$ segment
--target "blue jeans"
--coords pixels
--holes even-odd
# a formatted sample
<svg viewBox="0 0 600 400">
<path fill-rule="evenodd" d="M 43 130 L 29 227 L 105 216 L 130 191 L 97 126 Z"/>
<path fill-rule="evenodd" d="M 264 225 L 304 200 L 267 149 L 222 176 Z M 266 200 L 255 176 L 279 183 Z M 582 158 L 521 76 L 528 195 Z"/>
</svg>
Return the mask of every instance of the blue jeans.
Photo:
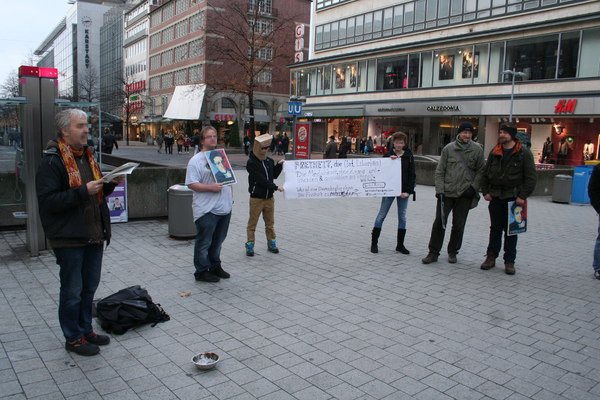
<svg viewBox="0 0 600 400">
<path fill-rule="evenodd" d="M 227 235 L 229 225 L 231 217 L 231 213 L 224 215 L 216 215 L 211 213 L 207 213 L 195 221 L 197 233 L 195 239 L 194 256 L 195 276 L 198 277 L 201 272 L 221 265 L 220 257 L 221 247 Z"/>
<path fill-rule="evenodd" d="M 599 271 L 600 269 L 600 214 L 599 216 L 599 220 L 598 235 L 596 239 L 593 256 L 593 267 L 595 271 Z"/>
<path fill-rule="evenodd" d="M 93 331 L 92 324 L 92 304 L 95 292 L 100 282 L 103 251 L 103 244 L 91 244 L 81 247 L 53 248 L 57 263 L 60 267 L 59 322 L 66 340 L 71 341 L 78 339 Z"/>
<path fill-rule="evenodd" d="M 397 200 L 398 220 L 398 229 L 406 229 L 406 213 L 409 197 L 404 198 L 397 196 L 399 197 L 383 197 L 381 203 L 380 209 L 375 221 L 374 226 L 376 228 L 381 228 L 386 217 L 392 204 L 395 199 Z"/>
</svg>

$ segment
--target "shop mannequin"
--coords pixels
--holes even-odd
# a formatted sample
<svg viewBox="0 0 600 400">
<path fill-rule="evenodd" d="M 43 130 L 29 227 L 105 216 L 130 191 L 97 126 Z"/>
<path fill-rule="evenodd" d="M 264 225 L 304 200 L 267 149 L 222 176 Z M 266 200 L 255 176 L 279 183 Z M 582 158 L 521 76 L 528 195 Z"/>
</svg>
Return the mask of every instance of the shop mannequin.
<svg viewBox="0 0 600 400">
<path fill-rule="evenodd" d="M 565 162 L 567 158 L 569 147 L 566 138 L 562 138 L 558 148 L 557 157 L 557 165 L 565 165 Z"/>
<path fill-rule="evenodd" d="M 547 137 L 546 141 L 543 146 L 542 155 L 542 163 L 548 163 L 550 160 L 552 156 L 552 145 L 551 138 Z"/>
<path fill-rule="evenodd" d="M 591 139 L 588 139 L 587 143 L 584 145 L 583 152 L 583 159 L 584 161 L 588 161 L 594 159 L 594 144 L 593 144 Z"/>
</svg>

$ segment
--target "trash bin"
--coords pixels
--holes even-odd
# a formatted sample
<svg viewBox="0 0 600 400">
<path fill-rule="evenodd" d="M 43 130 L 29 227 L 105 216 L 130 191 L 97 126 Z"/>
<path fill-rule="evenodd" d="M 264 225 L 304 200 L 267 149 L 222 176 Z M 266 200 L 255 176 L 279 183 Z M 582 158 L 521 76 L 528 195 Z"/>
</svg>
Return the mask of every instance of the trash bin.
<svg viewBox="0 0 600 400">
<path fill-rule="evenodd" d="M 560 203 L 568 203 L 570 202 L 572 186 L 572 177 L 569 175 L 557 175 L 554 177 L 553 188 L 552 201 Z"/>
<path fill-rule="evenodd" d="M 185 238 L 194 237 L 196 234 L 196 230 L 193 217 L 192 206 L 193 191 L 184 184 L 177 184 L 172 186 L 168 190 L 168 230 L 170 236 L 178 238 Z"/>
<path fill-rule="evenodd" d="M 571 201 L 576 203 L 580 203 L 589 204 L 590 202 L 587 189 L 592 172 L 595 165 L 585 165 L 583 166 L 575 166 L 574 170 Z"/>
</svg>

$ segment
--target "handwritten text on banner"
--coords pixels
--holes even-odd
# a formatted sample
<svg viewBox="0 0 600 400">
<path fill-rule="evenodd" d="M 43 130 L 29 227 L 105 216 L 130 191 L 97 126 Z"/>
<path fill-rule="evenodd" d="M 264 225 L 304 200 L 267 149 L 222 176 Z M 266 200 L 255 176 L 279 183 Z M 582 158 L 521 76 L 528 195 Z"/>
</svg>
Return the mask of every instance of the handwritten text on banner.
<svg viewBox="0 0 600 400">
<path fill-rule="evenodd" d="M 376 197 L 399 196 L 401 192 L 401 159 L 393 160 L 389 158 L 377 158 L 375 159 L 342 159 L 320 160 L 291 160 L 284 163 L 285 180 L 284 193 L 286 199 L 338 198 L 343 197 Z"/>
</svg>

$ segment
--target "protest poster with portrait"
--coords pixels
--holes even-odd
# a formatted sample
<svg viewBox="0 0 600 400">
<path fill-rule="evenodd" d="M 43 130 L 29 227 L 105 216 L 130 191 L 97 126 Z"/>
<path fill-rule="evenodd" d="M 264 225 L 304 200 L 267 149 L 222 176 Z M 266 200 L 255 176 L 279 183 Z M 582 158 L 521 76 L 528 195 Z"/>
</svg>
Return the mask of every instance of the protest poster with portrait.
<svg viewBox="0 0 600 400">
<path fill-rule="evenodd" d="M 527 201 L 523 204 L 519 204 L 514 201 L 510 201 L 508 204 L 508 224 L 507 235 L 514 235 L 526 232 L 527 228 Z"/>
<path fill-rule="evenodd" d="M 205 152 L 205 155 L 214 177 L 216 182 L 224 185 L 228 185 L 237 183 L 233 170 L 229 161 L 227 157 L 224 149 L 216 149 L 211 151 Z"/>
</svg>

